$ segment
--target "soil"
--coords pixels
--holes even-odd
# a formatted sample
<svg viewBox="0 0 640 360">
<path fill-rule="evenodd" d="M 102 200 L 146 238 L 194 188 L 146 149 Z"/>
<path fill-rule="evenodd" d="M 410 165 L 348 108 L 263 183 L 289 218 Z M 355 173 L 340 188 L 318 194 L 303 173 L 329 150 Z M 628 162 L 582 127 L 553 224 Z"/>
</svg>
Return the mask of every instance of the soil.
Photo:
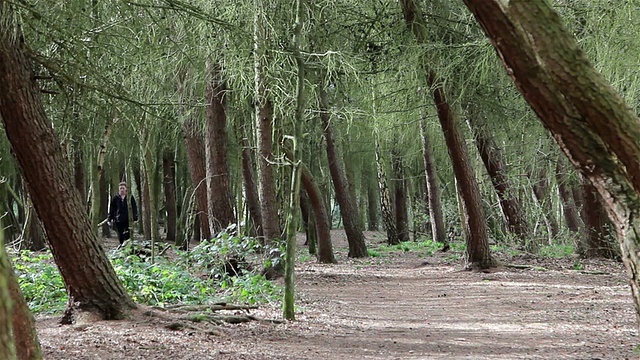
<svg viewBox="0 0 640 360">
<path fill-rule="evenodd" d="M 46 359 L 358 359 L 632 359 L 638 357 L 637 322 L 626 274 L 620 262 L 600 260 L 582 260 L 582 270 L 575 270 L 575 260 L 541 258 L 525 255 L 494 254 L 504 264 L 534 265 L 530 268 L 501 267 L 486 273 L 461 271 L 462 261 L 450 253 L 427 254 L 411 251 L 380 252 L 381 256 L 355 260 L 346 258 L 346 243 L 342 232 L 334 231 L 333 238 L 339 263 L 335 265 L 318 264 L 311 260 L 298 264 L 296 273 L 297 307 L 296 321 L 277 324 L 259 321 L 202 328 L 168 329 L 169 319 L 150 317 L 142 309 L 127 321 L 100 321 L 83 325 L 59 326 L 57 317 L 38 317 L 38 330 Z M 281 319 L 280 303 L 272 303 L 251 311 L 251 315 L 264 319 Z M 375 247 L 384 241 L 382 233 L 365 233 L 370 247 Z"/>
</svg>

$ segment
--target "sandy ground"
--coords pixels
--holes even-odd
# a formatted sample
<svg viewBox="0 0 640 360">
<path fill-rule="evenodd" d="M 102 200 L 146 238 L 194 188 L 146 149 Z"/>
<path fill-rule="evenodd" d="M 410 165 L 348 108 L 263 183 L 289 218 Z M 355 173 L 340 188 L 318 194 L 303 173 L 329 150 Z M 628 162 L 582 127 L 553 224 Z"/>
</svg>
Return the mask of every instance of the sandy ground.
<svg viewBox="0 0 640 360">
<path fill-rule="evenodd" d="M 533 264 L 546 269 L 518 269 L 502 267 L 488 273 L 460 272 L 461 262 L 450 255 L 438 253 L 431 256 L 417 252 L 383 252 L 383 256 L 361 260 L 347 259 L 342 232 L 333 232 L 339 265 L 320 265 L 311 260 L 297 265 L 297 321 L 278 324 L 260 322 L 215 326 L 209 328 L 169 330 L 166 321 L 138 314 L 128 321 L 104 321 L 82 326 L 60 326 L 55 317 L 38 317 L 38 328 L 46 359 L 415 359 L 633 359 L 639 357 L 636 319 L 629 288 L 623 268 L 616 262 L 592 260 L 583 262 L 586 271 L 572 270 L 573 259 L 556 260 L 495 254 L 503 263 Z M 262 319 L 281 319 L 280 303 L 263 305 L 250 313 Z M 366 233 L 371 248 L 383 241 L 380 233 Z"/>
</svg>

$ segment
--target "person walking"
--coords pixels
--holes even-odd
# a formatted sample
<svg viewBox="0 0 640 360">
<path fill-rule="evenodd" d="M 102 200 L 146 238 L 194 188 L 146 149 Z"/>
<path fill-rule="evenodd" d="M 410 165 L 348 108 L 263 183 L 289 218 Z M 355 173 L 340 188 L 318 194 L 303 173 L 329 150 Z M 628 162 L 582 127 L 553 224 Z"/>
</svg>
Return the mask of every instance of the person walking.
<svg viewBox="0 0 640 360">
<path fill-rule="evenodd" d="M 127 196 L 127 186 L 126 182 L 121 182 L 119 185 L 119 193 L 114 196 L 111 201 L 108 217 L 108 222 L 111 227 L 114 223 L 121 246 L 126 240 L 130 239 L 129 218 L 129 207 L 127 202 L 130 197 L 131 208 L 133 215 L 133 220 L 138 221 L 138 214 L 135 199 L 133 196 Z"/>
</svg>

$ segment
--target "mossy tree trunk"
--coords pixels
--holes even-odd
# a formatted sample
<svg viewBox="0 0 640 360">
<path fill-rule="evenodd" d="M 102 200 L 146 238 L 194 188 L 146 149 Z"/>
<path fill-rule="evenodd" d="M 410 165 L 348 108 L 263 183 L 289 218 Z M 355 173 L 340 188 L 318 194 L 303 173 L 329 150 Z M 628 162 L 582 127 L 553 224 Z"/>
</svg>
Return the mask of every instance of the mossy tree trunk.
<svg viewBox="0 0 640 360">
<path fill-rule="evenodd" d="M 464 0 L 490 39 L 517 87 L 573 164 L 596 188 L 617 232 L 623 260 L 628 272 L 637 315 L 640 315 L 640 165 L 640 120 L 616 92 L 597 71 L 580 48 L 572 34 L 565 28 L 559 16 L 546 1 L 536 0 L 503 1 L 499 0 Z"/>
</svg>

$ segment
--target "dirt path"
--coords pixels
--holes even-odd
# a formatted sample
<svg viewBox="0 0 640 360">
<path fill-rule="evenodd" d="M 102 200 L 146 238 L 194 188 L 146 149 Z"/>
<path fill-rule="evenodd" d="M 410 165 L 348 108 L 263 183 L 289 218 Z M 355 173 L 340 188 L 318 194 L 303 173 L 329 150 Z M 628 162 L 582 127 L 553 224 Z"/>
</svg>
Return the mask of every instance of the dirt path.
<svg viewBox="0 0 640 360">
<path fill-rule="evenodd" d="M 254 323 L 223 326 L 223 335 L 207 335 L 187 330 L 171 331 L 151 321 L 102 322 L 85 327 L 60 327 L 51 319 L 41 319 L 38 325 L 47 359 L 455 359 L 632 359 L 637 342 L 636 321 L 629 291 L 621 265 L 609 262 L 590 262 L 585 265 L 588 270 L 603 270 L 607 275 L 586 274 L 571 270 L 571 261 L 553 261 L 538 263 L 550 270 L 518 269 L 499 269 L 490 273 L 459 272 L 460 261 L 450 259 L 450 255 L 437 254 L 431 257 L 412 252 L 384 252 L 381 257 L 352 261 L 339 252 L 339 265 L 320 265 L 310 261 L 299 266 L 297 276 L 299 314 L 296 322 L 277 325 Z M 265 318 L 280 317 L 279 303 L 256 310 L 255 315 Z M 537 259 L 527 259 L 519 263 L 531 263 Z M 513 263 L 519 259 L 504 259 Z"/>
</svg>

